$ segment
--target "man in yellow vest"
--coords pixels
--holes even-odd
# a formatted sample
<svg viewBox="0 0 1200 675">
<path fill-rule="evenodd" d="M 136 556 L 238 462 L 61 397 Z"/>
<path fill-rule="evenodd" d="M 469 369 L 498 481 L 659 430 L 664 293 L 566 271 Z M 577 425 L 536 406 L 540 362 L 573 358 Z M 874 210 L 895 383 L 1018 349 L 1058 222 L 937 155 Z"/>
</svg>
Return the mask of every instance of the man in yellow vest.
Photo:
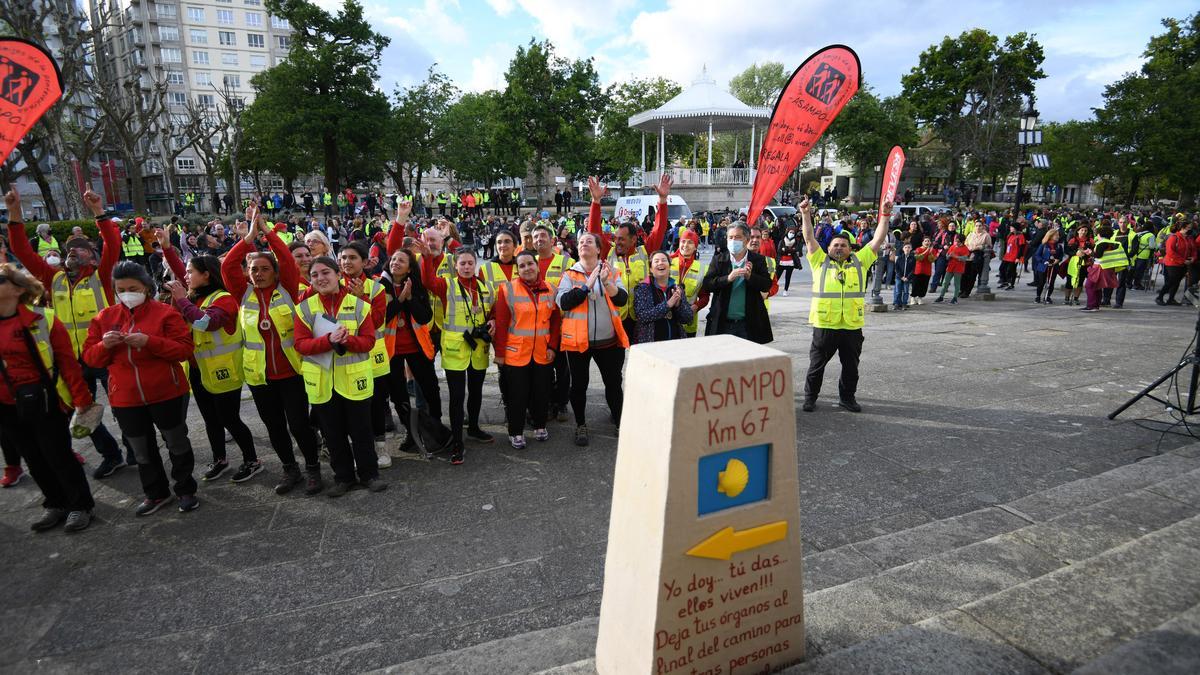
<svg viewBox="0 0 1200 675">
<path fill-rule="evenodd" d="M 131 223 L 126 226 L 126 231 L 122 239 L 122 248 L 123 258 L 127 260 L 131 260 L 145 266 L 146 261 L 144 244 L 139 232 L 136 230 L 136 223 Z"/>
<path fill-rule="evenodd" d="M 45 257 L 49 252 L 61 252 L 61 247 L 58 241 L 51 233 L 51 226 L 47 223 L 40 223 L 36 229 L 36 239 L 37 245 L 36 250 L 39 256 Z"/>
<path fill-rule="evenodd" d="M 798 206 L 802 216 L 802 228 L 813 278 L 814 289 L 809 321 L 813 328 L 809 367 L 806 377 L 803 407 L 804 412 L 813 412 L 820 391 L 826 365 L 836 352 L 842 364 L 839 392 L 840 406 L 852 412 L 861 412 L 861 406 L 857 403 L 858 367 L 863 342 L 864 308 L 867 274 L 886 238 L 892 207 L 891 201 L 884 204 L 872 239 L 856 252 L 852 251 L 849 236 L 843 232 L 836 233 L 828 244 L 828 251 L 823 250 L 814 234 L 810 202 L 806 197 Z"/>
<path fill-rule="evenodd" d="M 1152 255 L 1157 247 L 1157 241 L 1150 222 L 1146 222 L 1137 223 L 1135 236 L 1131 240 L 1129 254 L 1133 260 L 1133 267 L 1131 275 L 1133 289 L 1144 290 L 1146 286 L 1146 277 L 1150 267 Z"/>
</svg>

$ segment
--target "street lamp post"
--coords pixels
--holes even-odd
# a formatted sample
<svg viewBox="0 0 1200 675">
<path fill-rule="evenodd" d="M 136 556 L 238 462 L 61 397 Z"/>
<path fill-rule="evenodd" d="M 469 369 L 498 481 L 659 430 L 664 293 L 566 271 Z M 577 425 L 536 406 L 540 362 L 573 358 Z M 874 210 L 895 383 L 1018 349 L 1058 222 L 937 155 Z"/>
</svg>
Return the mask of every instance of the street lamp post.
<svg viewBox="0 0 1200 675">
<path fill-rule="evenodd" d="M 872 288 L 868 305 L 870 312 L 886 312 L 888 307 L 881 296 L 882 278 L 886 269 L 887 244 L 885 244 L 874 265 Z M 880 190 L 879 184 L 882 165 L 874 165 L 876 177 L 873 201 L 877 211 L 882 208 L 879 202 Z M 890 232 L 888 236 L 890 242 Z"/>
<path fill-rule="evenodd" d="M 880 177 L 882 166 L 880 165 L 875 165 L 874 168 L 876 178 L 874 192 L 873 201 L 877 211 L 880 206 L 878 201 L 880 192 Z"/>
<path fill-rule="evenodd" d="M 1042 132 L 1037 129 L 1038 119 L 1038 113 L 1034 108 L 1034 97 L 1030 96 L 1028 108 L 1022 114 L 1020 121 L 1020 130 L 1018 136 L 1018 144 L 1021 150 L 1021 156 L 1018 168 L 1018 176 L 1014 207 L 1014 214 L 1017 219 L 1021 220 L 1020 212 L 1023 190 L 1023 170 L 1028 163 L 1027 158 L 1027 149 L 1032 146 L 1040 145 L 1042 138 Z"/>
</svg>

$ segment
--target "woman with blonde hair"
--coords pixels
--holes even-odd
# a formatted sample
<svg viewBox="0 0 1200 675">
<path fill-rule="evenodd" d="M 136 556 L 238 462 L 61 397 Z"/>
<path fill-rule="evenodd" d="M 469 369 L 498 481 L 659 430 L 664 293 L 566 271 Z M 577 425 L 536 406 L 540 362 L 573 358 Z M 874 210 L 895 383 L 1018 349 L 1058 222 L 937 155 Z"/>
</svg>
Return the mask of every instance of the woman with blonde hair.
<svg viewBox="0 0 1200 675">
<path fill-rule="evenodd" d="M 0 427 L 27 430 L 11 436 L 43 495 L 45 512 L 30 528 L 39 532 L 49 530 L 64 522 L 66 531 L 79 531 L 89 526 L 94 503 L 86 476 L 72 451 L 67 412 L 72 406 L 79 413 L 92 405 L 92 397 L 86 385 L 67 330 L 51 309 L 37 307 L 35 303 L 44 295 L 44 286 L 27 271 L 5 261 L 0 264 Z"/>
<path fill-rule="evenodd" d="M 334 256 L 333 247 L 328 237 L 322 232 L 318 230 L 313 230 L 305 234 L 304 241 L 310 253 L 310 257 L 314 259 L 321 256 Z"/>
</svg>

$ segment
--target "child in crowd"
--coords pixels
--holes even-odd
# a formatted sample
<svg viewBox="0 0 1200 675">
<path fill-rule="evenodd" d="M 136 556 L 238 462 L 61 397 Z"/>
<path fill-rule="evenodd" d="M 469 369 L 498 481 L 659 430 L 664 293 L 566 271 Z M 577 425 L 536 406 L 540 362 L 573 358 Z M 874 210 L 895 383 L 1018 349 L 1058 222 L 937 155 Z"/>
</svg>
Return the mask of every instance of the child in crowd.
<svg viewBox="0 0 1200 675">
<path fill-rule="evenodd" d="M 897 310 L 908 309 L 910 293 L 913 277 L 915 273 L 916 258 L 913 252 L 913 247 L 910 242 L 905 241 L 899 253 L 893 254 L 894 271 L 893 308 Z"/>
<path fill-rule="evenodd" d="M 947 250 L 947 257 L 948 261 L 945 276 L 940 288 L 938 297 L 935 299 L 935 303 L 942 303 L 948 287 L 952 284 L 954 288 L 950 304 L 956 304 L 961 288 L 962 276 L 966 269 L 968 263 L 971 259 L 971 252 L 965 244 L 966 236 L 958 232 L 955 236 L 955 243 Z"/>
</svg>

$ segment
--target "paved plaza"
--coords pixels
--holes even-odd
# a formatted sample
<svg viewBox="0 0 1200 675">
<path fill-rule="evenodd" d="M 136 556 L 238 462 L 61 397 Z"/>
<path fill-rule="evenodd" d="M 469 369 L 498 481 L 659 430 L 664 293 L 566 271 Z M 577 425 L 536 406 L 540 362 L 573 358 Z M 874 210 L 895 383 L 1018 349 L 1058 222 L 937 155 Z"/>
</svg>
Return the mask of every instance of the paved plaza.
<svg viewBox="0 0 1200 675">
<path fill-rule="evenodd" d="M 0 662 L 2 672 L 354 672 L 381 668 L 597 616 L 599 610 L 616 441 L 595 373 L 589 405 L 593 444 L 584 450 L 571 444 L 572 426 L 550 423 L 551 440 L 516 452 L 504 440 L 496 377 L 488 374 L 483 425 L 498 437 L 492 446 L 469 445 L 465 465 L 401 460 L 383 474 L 391 487 L 380 495 L 358 490 L 339 500 L 272 493 L 280 468 L 248 396 L 242 407 L 268 469 L 247 484 L 202 484 L 200 510 L 184 515 L 171 508 L 142 519 L 132 516 L 141 491 L 135 470 L 124 469 L 105 481 L 94 481 L 98 521 L 81 535 L 31 534 L 27 524 L 40 513 L 38 493 L 31 480 L 0 492 L 0 627 L 6 639 Z M 838 366 L 831 363 L 816 413 L 797 413 L 803 532 L 806 556 L 1011 501 L 1185 444 L 1185 439 L 1138 428 L 1135 417 L 1165 418 L 1159 405 L 1142 402 L 1113 423 L 1105 415 L 1178 360 L 1192 336 L 1196 315 L 1192 308 L 1156 307 L 1151 294 L 1133 291 L 1124 309 L 1085 314 L 1072 307 L 1036 305 L 1024 284 L 990 302 L 969 300 L 868 316 L 858 399 L 865 411 L 857 415 L 835 408 Z M 798 398 L 808 361 L 808 271 L 794 278 L 791 296 L 771 299 L 776 348 L 792 354 Z M 199 466 L 211 458 L 194 405 L 189 421 Z M 89 471 L 99 460 L 86 443 Z M 488 672 L 464 663 L 459 672 Z"/>
</svg>

